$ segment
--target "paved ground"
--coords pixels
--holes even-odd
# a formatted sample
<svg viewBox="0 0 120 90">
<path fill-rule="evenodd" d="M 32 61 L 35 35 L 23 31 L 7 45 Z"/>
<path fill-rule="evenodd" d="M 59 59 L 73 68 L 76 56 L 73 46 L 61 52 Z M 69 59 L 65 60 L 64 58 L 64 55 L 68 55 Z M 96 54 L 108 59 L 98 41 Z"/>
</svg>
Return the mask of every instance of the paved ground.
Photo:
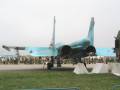
<svg viewBox="0 0 120 90">
<path fill-rule="evenodd" d="M 9 70 L 31 70 L 36 69 L 37 70 L 42 68 L 42 65 L 28 65 L 21 64 L 17 65 L 0 65 L 0 71 Z"/>
<path fill-rule="evenodd" d="M 47 65 L 39 64 L 27 64 L 29 65 L 25 64 L 11 65 L 10 64 L 6 65 L 2 65 L 1 63 L 0 67 L 0 71 L 4 71 L 13 70 L 46 70 L 47 69 Z M 65 68 L 65 70 L 69 69 L 70 70 L 75 69 L 73 68 L 77 65 L 67 64 L 62 64 L 62 67 L 61 68 L 57 68 L 55 64 L 55 68 L 53 69 L 57 69 L 55 70 L 60 69 L 64 70 Z M 92 64 L 87 65 L 88 68 L 91 68 L 95 65 Z"/>
</svg>

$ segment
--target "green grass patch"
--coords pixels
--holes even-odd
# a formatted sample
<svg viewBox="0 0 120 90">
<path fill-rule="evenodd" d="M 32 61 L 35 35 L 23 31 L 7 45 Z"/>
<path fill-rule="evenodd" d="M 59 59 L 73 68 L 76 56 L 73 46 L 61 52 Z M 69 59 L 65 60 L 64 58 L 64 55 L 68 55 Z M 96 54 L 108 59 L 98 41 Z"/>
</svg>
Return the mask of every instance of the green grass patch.
<svg viewBox="0 0 120 90">
<path fill-rule="evenodd" d="M 113 90 L 111 89 L 113 85 L 120 84 L 120 77 L 115 76 L 111 74 L 89 74 L 77 75 L 75 74 L 71 71 L 13 71 L 3 72 L 1 70 L 0 75 L 0 90 L 14 90 L 19 89 L 42 88 L 60 88 L 77 87 L 81 89 L 79 90 Z"/>
</svg>

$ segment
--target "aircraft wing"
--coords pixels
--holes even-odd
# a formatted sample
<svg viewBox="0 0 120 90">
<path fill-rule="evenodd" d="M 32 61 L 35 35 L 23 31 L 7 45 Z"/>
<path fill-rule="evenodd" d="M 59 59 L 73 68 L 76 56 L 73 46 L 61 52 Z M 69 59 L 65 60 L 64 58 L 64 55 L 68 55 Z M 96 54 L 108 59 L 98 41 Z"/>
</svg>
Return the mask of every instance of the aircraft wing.
<svg viewBox="0 0 120 90">
<path fill-rule="evenodd" d="M 96 52 L 97 56 L 116 56 L 116 53 L 115 53 L 113 48 L 96 48 Z"/>
<path fill-rule="evenodd" d="M 56 48 L 42 47 L 26 47 L 25 50 L 31 54 L 33 56 L 57 56 L 58 53 Z"/>
<path fill-rule="evenodd" d="M 9 46 L 3 45 L 2 48 L 7 49 L 5 50 L 10 51 L 10 49 L 19 50 L 24 50 L 25 48 L 26 47 L 14 46 Z"/>
</svg>

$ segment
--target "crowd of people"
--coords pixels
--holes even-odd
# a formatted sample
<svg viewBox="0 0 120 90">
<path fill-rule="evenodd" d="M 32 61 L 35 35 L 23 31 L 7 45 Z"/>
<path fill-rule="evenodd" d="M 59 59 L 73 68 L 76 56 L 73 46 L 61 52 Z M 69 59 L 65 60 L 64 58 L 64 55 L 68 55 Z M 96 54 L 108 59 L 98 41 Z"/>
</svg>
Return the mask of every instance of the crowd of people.
<svg viewBox="0 0 120 90">
<path fill-rule="evenodd" d="M 102 63 L 106 63 L 107 64 L 109 62 L 116 62 L 116 57 L 110 57 L 96 56 L 87 56 L 89 57 L 85 57 L 81 59 L 81 61 L 87 64 L 91 64 Z"/>
<path fill-rule="evenodd" d="M 25 56 L 21 56 L 17 57 L 13 56 L 6 56 L 4 57 L 0 57 L 0 64 L 45 64 L 49 62 L 50 62 L 51 58 L 52 57 L 39 57 Z M 81 61 L 84 63 L 88 64 L 103 63 L 113 62 L 117 60 L 116 59 L 115 57 L 97 57 L 99 56 L 88 57 L 90 56 L 82 58 L 81 57 Z M 76 60 L 68 59 L 60 59 L 60 63 L 65 64 L 69 63 L 70 64 L 71 63 L 72 65 L 75 61 Z M 56 60 L 57 61 L 55 57 L 55 62 L 56 63 L 57 63 Z M 79 63 L 78 61 L 76 64 Z"/>
<path fill-rule="evenodd" d="M 14 57 L 12 56 L 6 56 L 4 57 L 0 57 L 0 64 L 42 64 L 48 62 L 50 59 L 50 57 L 39 57 L 25 56 Z"/>
</svg>

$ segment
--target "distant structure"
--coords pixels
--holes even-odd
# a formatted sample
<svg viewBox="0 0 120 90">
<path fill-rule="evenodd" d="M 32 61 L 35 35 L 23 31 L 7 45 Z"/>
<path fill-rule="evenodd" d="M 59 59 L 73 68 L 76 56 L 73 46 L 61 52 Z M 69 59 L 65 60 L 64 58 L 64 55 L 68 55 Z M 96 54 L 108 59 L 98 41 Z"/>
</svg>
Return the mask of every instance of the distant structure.
<svg viewBox="0 0 120 90">
<path fill-rule="evenodd" d="M 120 31 L 119 29 L 117 36 L 116 38 L 115 36 L 115 48 L 116 56 L 119 62 L 120 60 Z"/>
</svg>

